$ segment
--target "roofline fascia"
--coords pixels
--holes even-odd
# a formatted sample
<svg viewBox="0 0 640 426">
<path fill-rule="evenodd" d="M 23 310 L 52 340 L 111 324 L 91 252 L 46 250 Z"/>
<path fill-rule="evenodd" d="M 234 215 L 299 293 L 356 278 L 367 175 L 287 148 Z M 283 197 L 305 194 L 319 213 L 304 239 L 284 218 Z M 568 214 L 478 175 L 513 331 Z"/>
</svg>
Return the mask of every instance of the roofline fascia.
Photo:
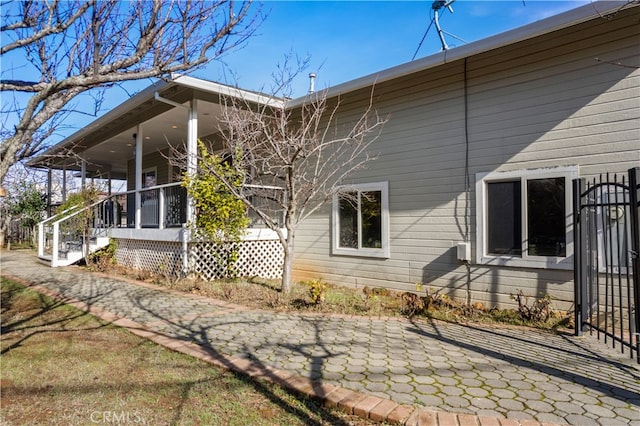
<svg viewBox="0 0 640 426">
<path fill-rule="evenodd" d="M 235 87 L 197 78 L 192 77 L 185 75 L 173 75 L 173 81 L 177 84 L 194 89 L 205 91 L 235 98 L 259 104 L 283 108 L 285 104 L 283 99 L 256 92 L 246 90 Z"/>
<path fill-rule="evenodd" d="M 544 19 L 467 44 L 448 50 L 442 51 L 424 58 L 409 62 L 377 72 L 316 92 L 321 93 L 328 98 L 334 97 L 368 87 L 397 78 L 442 65 L 536 37 L 591 20 L 595 18 L 609 14 L 627 5 L 631 7 L 638 6 L 629 3 L 625 0 L 607 0 L 593 2 Z M 307 94 L 287 102 L 287 108 L 296 108 L 306 103 L 311 95 Z M 598 6 L 603 6 L 601 11 Z"/>
</svg>

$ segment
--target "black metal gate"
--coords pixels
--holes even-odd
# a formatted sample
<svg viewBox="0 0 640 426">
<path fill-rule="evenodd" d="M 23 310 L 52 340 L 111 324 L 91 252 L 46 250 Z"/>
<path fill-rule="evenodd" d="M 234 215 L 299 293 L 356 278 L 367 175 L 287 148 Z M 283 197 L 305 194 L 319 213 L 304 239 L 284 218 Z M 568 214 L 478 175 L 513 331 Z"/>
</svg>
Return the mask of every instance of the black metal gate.
<svg viewBox="0 0 640 426">
<path fill-rule="evenodd" d="M 640 363 L 640 316 L 638 310 L 640 306 L 640 225 L 639 184 L 640 168 L 631 168 L 627 174 L 601 176 L 588 181 L 584 179 L 573 179 L 574 240 L 575 325 L 577 336 L 588 330 L 614 347 L 619 346 L 622 353 L 626 351 Z"/>
</svg>

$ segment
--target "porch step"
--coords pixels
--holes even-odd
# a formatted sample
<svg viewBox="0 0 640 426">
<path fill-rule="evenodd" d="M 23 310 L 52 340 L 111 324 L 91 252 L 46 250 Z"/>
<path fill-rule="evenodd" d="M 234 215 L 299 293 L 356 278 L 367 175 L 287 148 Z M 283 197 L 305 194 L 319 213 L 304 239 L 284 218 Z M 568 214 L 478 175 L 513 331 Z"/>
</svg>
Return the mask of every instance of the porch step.
<svg viewBox="0 0 640 426">
<path fill-rule="evenodd" d="M 68 266 L 76 263 L 83 259 L 84 257 L 82 249 L 82 243 L 68 245 L 75 248 L 67 251 L 61 251 L 55 266 Z M 89 253 L 93 253 L 109 244 L 109 237 L 97 237 L 94 243 L 90 244 L 89 249 Z M 40 262 L 53 267 L 52 255 L 48 255 L 38 256 Z M 79 250 L 74 249 L 78 246 Z"/>
<path fill-rule="evenodd" d="M 70 251 L 66 253 L 66 258 L 59 258 L 56 266 L 68 266 L 76 263 L 80 261 L 84 257 L 82 251 Z M 40 262 L 49 266 L 52 266 L 52 256 L 50 255 L 38 256 Z"/>
</svg>

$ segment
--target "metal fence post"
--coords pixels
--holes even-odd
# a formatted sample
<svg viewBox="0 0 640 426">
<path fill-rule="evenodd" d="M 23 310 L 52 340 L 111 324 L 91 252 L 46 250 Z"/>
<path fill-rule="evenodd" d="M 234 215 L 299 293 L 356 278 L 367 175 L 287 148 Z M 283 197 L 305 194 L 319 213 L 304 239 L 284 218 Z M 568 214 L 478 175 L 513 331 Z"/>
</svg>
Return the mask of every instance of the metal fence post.
<svg viewBox="0 0 640 426">
<path fill-rule="evenodd" d="M 640 308 L 640 214 L 639 194 L 640 189 L 638 179 L 638 174 L 640 174 L 640 167 L 628 169 L 629 181 L 630 218 L 631 226 L 631 249 L 632 271 L 632 281 L 634 297 L 634 302 L 635 330 L 632 330 L 631 342 L 633 346 L 633 338 L 635 335 L 636 353 L 636 359 L 640 364 L 640 312 L 638 312 Z"/>
<path fill-rule="evenodd" d="M 583 259 L 583 245 L 581 227 L 581 197 L 584 187 L 584 179 L 579 178 L 572 181 L 573 201 L 573 217 L 574 271 L 574 333 L 577 337 L 582 334 L 583 312 L 584 304 L 583 295 L 583 283 L 584 279 L 582 267 Z"/>
</svg>

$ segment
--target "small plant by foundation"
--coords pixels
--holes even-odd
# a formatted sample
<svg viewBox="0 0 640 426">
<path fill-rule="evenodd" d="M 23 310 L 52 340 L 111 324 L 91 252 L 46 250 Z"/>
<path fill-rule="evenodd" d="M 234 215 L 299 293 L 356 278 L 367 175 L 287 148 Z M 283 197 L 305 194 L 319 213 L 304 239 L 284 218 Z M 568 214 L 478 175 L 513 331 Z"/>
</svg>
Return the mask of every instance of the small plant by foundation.
<svg viewBox="0 0 640 426">
<path fill-rule="evenodd" d="M 524 321 L 539 323 L 537 322 L 546 322 L 555 316 L 555 314 L 551 306 L 552 302 L 551 296 L 547 294 L 540 298 L 534 299 L 530 305 L 529 302 L 529 297 L 524 294 L 522 290 L 519 290 L 515 295 L 511 294 L 511 298 L 518 303 L 518 307 L 517 311 Z"/>
<path fill-rule="evenodd" d="M 407 316 L 410 317 L 423 313 L 425 309 L 424 299 L 413 293 L 409 292 L 404 292 L 401 297 L 403 301 L 402 313 Z"/>
<path fill-rule="evenodd" d="M 111 268 L 117 264 L 116 257 L 116 243 L 114 239 L 110 239 L 108 245 L 100 249 L 93 253 L 88 256 L 88 262 L 87 267 L 91 270 L 102 272 L 108 271 Z"/>
<path fill-rule="evenodd" d="M 324 302 L 326 298 L 326 296 L 328 289 L 328 284 L 321 279 L 315 279 L 308 282 L 307 283 L 309 294 L 313 304 L 318 305 Z"/>
</svg>

